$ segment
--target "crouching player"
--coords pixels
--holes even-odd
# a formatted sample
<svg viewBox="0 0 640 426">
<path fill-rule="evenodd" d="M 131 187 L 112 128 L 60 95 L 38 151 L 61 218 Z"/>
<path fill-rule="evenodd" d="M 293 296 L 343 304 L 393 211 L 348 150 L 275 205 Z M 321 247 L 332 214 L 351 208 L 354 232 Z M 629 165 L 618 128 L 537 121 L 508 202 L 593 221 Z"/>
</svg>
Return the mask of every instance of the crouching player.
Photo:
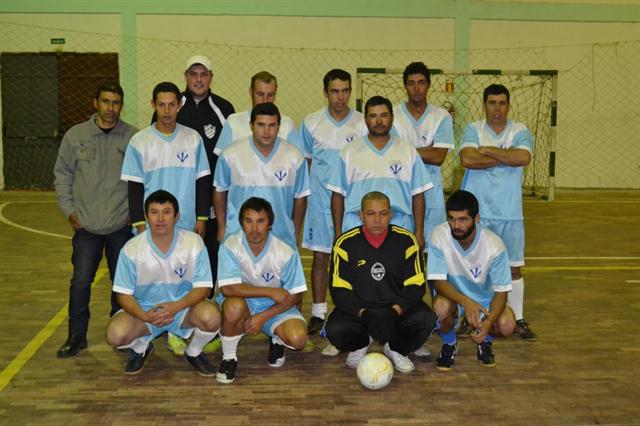
<svg viewBox="0 0 640 426">
<path fill-rule="evenodd" d="M 463 314 L 474 331 L 469 335 L 477 347 L 477 359 L 483 366 L 492 367 L 496 364 L 492 348 L 493 334 L 507 336 L 513 333 L 515 325 L 515 316 L 506 303 L 508 293 L 511 289 L 511 279 L 508 256 L 503 243 L 498 236 L 486 228 L 479 226 L 479 210 L 478 201 L 472 193 L 465 191 L 457 191 L 449 197 L 446 203 L 447 222 L 435 227 L 429 239 L 429 255 L 427 263 L 427 278 L 434 281 L 437 294 L 432 305 L 440 321 L 440 333 L 443 343 L 440 355 L 437 360 L 437 369 L 447 371 L 452 368 L 457 350 L 457 343 L 453 321 Z"/>
<path fill-rule="evenodd" d="M 267 362 L 272 367 L 281 367 L 285 362 L 284 346 L 294 350 L 304 349 L 307 338 L 307 326 L 303 316 L 295 306 L 301 301 L 302 295 L 307 289 L 300 258 L 296 250 L 270 233 L 274 218 L 273 210 L 269 202 L 261 198 L 251 197 L 242 204 L 238 217 L 243 231 L 230 235 L 221 245 L 219 252 L 218 283 L 221 293 L 218 298 L 222 309 L 223 323 L 221 338 L 223 359 L 216 377 L 219 383 L 228 384 L 235 380 L 237 365 L 236 351 L 240 340 L 245 334 L 254 335 L 262 331 L 269 339 L 269 351 Z"/>
<path fill-rule="evenodd" d="M 147 229 L 129 241 L 120 252 L 113 288 L 123 309 L 113 316 L 106 330 L 107 343 L 119 349 L 129 348 L 129 354 L 124 374 L 138 374 L 153 349 L 152 340 L 164 332 L 171 332 L 186 339 L 192 337 L 185 354 L 186 361 L 202 376 L 213 376 L 217 372 L 202 352 L 204 345 L 213 339 L 220 329 L 220 314 L 217 306 L 206 299 L 212 287 L 211 272 L 207 252 L 202 240 L 197 234 L 175 226 L 179 219 L 179 208 L 177 199 L 167 191 L 159 190 L 149 195 L 144 204 Z"/>
</svg>

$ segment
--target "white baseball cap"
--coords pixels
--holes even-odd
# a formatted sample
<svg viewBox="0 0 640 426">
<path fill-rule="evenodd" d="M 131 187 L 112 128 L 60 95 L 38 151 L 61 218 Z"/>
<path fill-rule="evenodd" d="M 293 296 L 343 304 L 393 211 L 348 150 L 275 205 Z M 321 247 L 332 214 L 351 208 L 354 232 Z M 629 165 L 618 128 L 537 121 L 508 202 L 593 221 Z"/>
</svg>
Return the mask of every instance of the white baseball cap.
<svg viewBox="0 0 640 426">
<path fill-rule="evenodd" d="M 187 60 L 185 70 L 189 70 L 190 67 L 196 64 L 200 64 L 202 65 L 209 70 L 212 70 L 212 67 L 210 59 L 205 56 L 201 55 L 194 55 Z"/>
</svg>

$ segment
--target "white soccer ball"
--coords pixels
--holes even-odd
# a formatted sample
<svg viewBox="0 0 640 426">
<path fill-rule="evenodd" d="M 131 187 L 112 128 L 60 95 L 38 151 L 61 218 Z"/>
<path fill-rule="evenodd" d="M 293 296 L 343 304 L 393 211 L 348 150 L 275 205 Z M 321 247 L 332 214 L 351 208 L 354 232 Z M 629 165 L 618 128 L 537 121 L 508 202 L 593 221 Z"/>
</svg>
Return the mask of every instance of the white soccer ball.
<svg viewBox="0 0 640 426">
<path fill-rule="evenodd" d="M 392 362 L 384 355 L 380 353 L 373 352 L 366 355 L 359 363 L 356 370 L 357 376 L 364 387 L 371 390 L 375 390 L 383 388 L 388 385 L 392 378 L 394 370 Z"/>
</svg>

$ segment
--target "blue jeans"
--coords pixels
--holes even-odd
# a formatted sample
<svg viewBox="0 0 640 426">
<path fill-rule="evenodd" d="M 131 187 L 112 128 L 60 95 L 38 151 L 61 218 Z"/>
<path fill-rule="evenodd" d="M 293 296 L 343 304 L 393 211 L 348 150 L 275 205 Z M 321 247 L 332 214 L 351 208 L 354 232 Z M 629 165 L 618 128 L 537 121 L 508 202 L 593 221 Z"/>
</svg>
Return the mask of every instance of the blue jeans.
<svg viewBox="0 0 640 426">
<path fill-rule="evenodd" d="M 76 230 L 72 239 L 73 254 L 71 259 L 73 266 L 73 275 L 70 282 L 69 305 L 69 335 L 86 336 L 90 314 L 89 306 L 91 287 L 104 252 L 106 256 L 111 282 L 115 276 L 115 271 L 119 254 L 122 248 L 132 235 L 130 226 L 125 226 L 119 230 L 105 235 L 95 234 L 83 229 Z M 120 308 L 116 300 L 116 296 L 112 291 L 111 298 L 111 316 Z"/>
</svg>

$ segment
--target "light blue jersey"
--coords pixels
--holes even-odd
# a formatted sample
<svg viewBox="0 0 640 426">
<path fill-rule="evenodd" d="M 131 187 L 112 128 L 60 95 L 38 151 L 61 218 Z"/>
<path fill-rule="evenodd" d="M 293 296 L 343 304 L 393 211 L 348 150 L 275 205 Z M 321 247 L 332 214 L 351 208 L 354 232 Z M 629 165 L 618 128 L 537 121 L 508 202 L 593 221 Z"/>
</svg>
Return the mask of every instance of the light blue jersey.
<svg viewBox="0 0 640 426">
<path fill-rule="evenodd" d="M 226 120 L 219 138 L 214 149 L 215 155 L 220 155 L 222 151 L 234 142 L 252 136 L 252 131 L 250 125 L 251 110 L 247 110 L 242 112 L 231 114 Z M 279 130 L 278 137 L 291 143 L 303 151 L 302 142 L 294 122 L 290 117 L 282 115 Z"/>
<path fill-rule="evenodd" d="M 231 145 L 222 152 L 217 163 L 214 178 L 214 185 L 217 192 L 228 192 L 226 216 L 226 237 L 241 230 L 238 217 L 241 206 L 249 197 L 262 197 L 271 203 L 274 212 L 273 234 L 294 247 L 297 246 L 292 216 L 294 199 L 308 196 L 310 192 L 307 163 L 302 152 L 294 146 L 278 137 L 268 158 L 258 151 L 251 136 L 246 139 Z"/>
<path fill-rule="evenodd" d="M 474 194 L 478 200 L 480 208 L 480 215 L 482 219 L 523 220 L 522 203 L 522 193 L 521 189 L 524 167 L 513 167 L 505 165 L 498 165 L 484 169 L 466 169 L 462 183 L 460 188 Z M 504 149 L 513 148 L 527 150 L 532 156 L 534 151 L 534 143 L 532 135 L 523 123 L 508 121 L 504 130 L 498 136 L 486 123 L 486 119 L 466 125 L 458 151 L 468 147 L 477 148 L 484 146 L 497 147 Z"/>
<path fill-rule="evenodd" d="M 304 224 L 303 241 L 302 246 L 315 251 L 330 253 L 333 241 L 333 226 L 330 207 L 331 191 L 327 189 L 327 185 L 332 166 L 338 162 L 340 157 L 340 152 L 345 146 L 368 133 L 362 114 L 354 110 L 350 110 L 347 116 L 339 122 L 332 117 L 329 111 L 326 107 L 307 116 L 302 123 L 300 131 L 303 140 L 305 156 L 311 159 L 310 182 L 311 193 L 309 197 Z"/>
<path fill-rule="evenodd" d="M 368 137 L 362 137 L 348 145 L 341 151 L 339 160 L 333 167 L 329 177 L 327 189 L 345 196 L 342 232 L 362 224 L 359 215 L 362 197 L 373 190 L 385 193 L 390 198 L 392 213 L 391 223 L 415 232 L 412 205 L 412 197 L 431 189 L 433 185 L 414 146 L 410 142 L 392 136 L 383 149 L 379 150 L 370 142 Z"/>
<path fill-rule="evenodd" d="M 114 292 L 133 296 L 142 308 L 146 311 L 163 302 L 174 302 L 181 299 L 194 288 L 204 287 L 211 288 L 213 285 L 208 255 L 202 239 L 196 234 L 176 227 L 171 247 L 167 253 L 161 252 L 151 238 L 150 230 L 145 231 L 128 241 L 123 248 L 119 256 L 113 286 Z"/>
<path fill-rule="evenodd" d="M 511 276 L 506 249 L 498 236 L 480 225 L 476 225 L 476 235 L 470 247 L 465 251 L 453 237 L 448 223 L 444 223 L 435 227 L 431 234 L 428 242 L 429 248 L 429 255 L 427 261 L 427 280 L 445 280 L 454 286 L 456 290 L 488 309 L 494 296 L 494 292 L 506 292 L 511 291 Z"/>
<path fill-rule="evenodd" d="M 194 229 L 196 221 L 196 180 L 210 174 L 208 161 L 203 142 L 199 134 L 190 128 L 177 124 L 173 134 L 166 135 L 158 131 L 154 125 L 148 127 L 135 134 L 131 139 L 125 153 L 121 180 L 142 183 L 144 187 L 144 200 L 153 192 L 161 189 L 169 192 L 177 198 L 180 210 L 180 216 L 177 226 L 190 231 Z"/>
</svg>

